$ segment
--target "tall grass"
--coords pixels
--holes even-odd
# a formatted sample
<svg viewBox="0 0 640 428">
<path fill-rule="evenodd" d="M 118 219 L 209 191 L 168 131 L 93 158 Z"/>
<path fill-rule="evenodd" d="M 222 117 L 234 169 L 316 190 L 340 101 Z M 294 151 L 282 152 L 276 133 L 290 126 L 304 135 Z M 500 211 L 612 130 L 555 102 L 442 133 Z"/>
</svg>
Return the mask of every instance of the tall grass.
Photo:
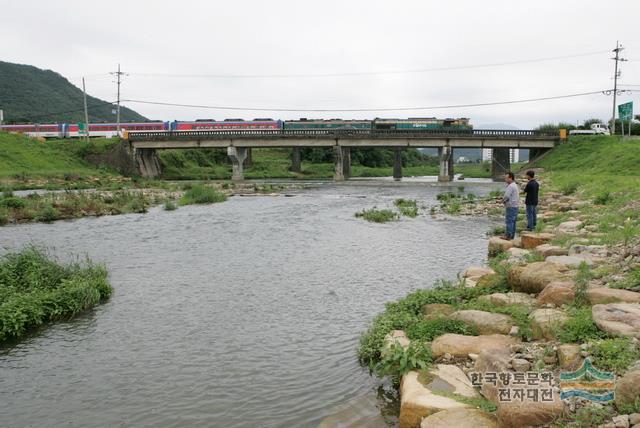
<svg viewBox="0 0 640 428">
<path fill-rule="evenodd" d="M 227 197 L 225 194 L 218 191 L 214 188 L 202 185 L 195 185 L 188 189 L 180 200 L 180 205 L 199 204 L 209 204 L 226 201 Z"/>
<path fill-rule="evenodd" d="M 35 247 L 30 247 L 18 252 L 9 252 L 0 259 L 0 342 L 10 339 L 19 338 L 30 331 L 48 322 L 71 317 L 94 306 L 100 302 L 110 297 L 113 290 L 107 279 L 107 271 L 103 265 L 94 264 L 90 260 L 65 264 L 61 264 L 49 256 L 45 250 Z"/>
</svg>

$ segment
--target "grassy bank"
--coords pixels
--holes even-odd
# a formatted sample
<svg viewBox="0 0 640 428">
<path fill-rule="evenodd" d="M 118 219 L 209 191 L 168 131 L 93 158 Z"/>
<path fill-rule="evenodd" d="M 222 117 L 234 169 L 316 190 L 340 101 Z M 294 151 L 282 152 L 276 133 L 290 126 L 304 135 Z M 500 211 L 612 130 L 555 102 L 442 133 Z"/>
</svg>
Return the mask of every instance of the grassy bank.
<svg viewBox="0 0 640 428">
<path fill-rule="evenodd" d="M 0 342 L 11 339 L 16 339 L 49 322 L 68 318 L 89 309 L 108 298 L 112 292 L 112 288 L 107 279 L 107 273 L 104 266 L 95 264 L 90 261 L 61 264 L 47 255 L 45 251 L 37 248 L 29 248 L 19 252 L 6 254 L 0 260 Z"/>
</svg>

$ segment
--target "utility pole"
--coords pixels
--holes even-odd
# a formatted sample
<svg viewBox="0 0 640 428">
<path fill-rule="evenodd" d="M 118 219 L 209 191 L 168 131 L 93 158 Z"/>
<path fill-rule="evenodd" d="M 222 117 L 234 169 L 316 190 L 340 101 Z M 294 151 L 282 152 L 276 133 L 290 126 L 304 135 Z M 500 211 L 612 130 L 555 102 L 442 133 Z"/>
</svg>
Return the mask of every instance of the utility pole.
<svg viewBox="0 0 640 428">
<path fill-rule="evenodd" d="M 127 74 L 125 73 L 120 71 L 120 64 L 118 64 L 118 67 L 117 72 L 112 72 L 109 74 L 116 75 L 117 79 L 116 81 L 117 85 L 117 128 L 116 128 L 118 136 L 120 136 L 120 94 L 121 76 Z"/>
<path fill-rule="evenodd" d="M 619 76 L 618 65 L 618 61 L 626 61 L 626 59 L 620 57 L 620 52 L 625 49 L 619 43 L 619 41 L 616 42 L 616 47 L 613 51 L 616 57 L 612 58 L 615 62 L 614 81 L 613 98 L 612 121 L 612 129 L 611 134 L 615 136 L 615 131 L 616 125 L 615 121 L 616 113 L 616 106 L 617 84 L 617 80 Z"/>
<path fill-rule="evenodd" d="M 85 80 L 83 76 L 82 80 L 83 90 L 84 106 L 85 126 L 85 139 L 88 143 L 89 139 L 89 122 L 88 117 L 87 100 L 86 95 Z"/>
</svg>

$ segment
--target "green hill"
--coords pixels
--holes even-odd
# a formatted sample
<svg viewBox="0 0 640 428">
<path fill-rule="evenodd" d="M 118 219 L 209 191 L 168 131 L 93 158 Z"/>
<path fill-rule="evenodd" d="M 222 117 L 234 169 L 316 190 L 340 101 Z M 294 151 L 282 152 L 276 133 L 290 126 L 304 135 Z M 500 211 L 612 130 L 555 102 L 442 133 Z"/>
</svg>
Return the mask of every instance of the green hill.
<svg viewBox="0 0 640 428">
<path fill-rule="evenodd" d="M 19 123 L 28 122 L 37 123 L 60 122 L 84 122 L 83 97 L 82 90 L 70 83 L 66 78 L 51 70 L 44 70 L 28 65 L 17 64 L 0 61 L 0 109 L 4 110 L 4 123 Z M 87 95 L 90 122 L 114 122 L 116 118 L 112 111 L 112 105 L 108 102 Z M 130 109 L 121 107 L 121 121 L 145 121 L 145 117 Z"/>
</svg>

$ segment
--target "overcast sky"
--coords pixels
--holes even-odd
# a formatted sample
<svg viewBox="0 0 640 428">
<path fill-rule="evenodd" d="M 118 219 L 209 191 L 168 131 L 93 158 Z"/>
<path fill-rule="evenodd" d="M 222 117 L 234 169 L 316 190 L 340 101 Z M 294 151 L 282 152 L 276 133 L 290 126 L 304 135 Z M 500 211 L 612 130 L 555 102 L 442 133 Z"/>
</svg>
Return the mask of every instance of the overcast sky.
<svg viewBox="0 0 640 428">
<path fill-rule="evenodd" d="M 612 87 L 613 61 L 609 59 L 617 39 L 627 48 L 622 55 L 631 60 L 621 65 L 623 84 L 640 85 L 640 0 L 594 1 L 543 0 L 531 1 L 353 1 L 262 1 L 254 0 L 216 1 L 69 1 L 0 0 L 0 60 L 28 64 L 58 72 L 80 87 L 82 76 L 86 76 L 88 93 L 106 100 L 116 100 L 116 87 L 108 71 L 114 71 L 119 61 L 128 75 L 123 80 L 121 98 L 197 105 L 310 109 L 341 109 L 419 107 L 482 103 L 553 96 L 596 91 Z M 527 128 L 543 122 L 563 120 L 573 122 L 592 117 L 610 119 L 612 97 L 599 94 L 584 97 L 511 105 L 389 112 L 342 112 L 336 113 L 229 111 L 123 103 L 150 118 L 167 120 L 204 118 L 265 117 L 281 118 L 316 117 L 368 118 L 381 117 L 469 117 L 475 125 L 502 123 Z M 572 56 L 571 58 L 474 68 L 470 66 Z M 458 67 L 468 68 L 422 72 L 352 75 L 356 74 Z M 639 100 L 640 92 L 619 96 L 620 101 Z M 279 77 L 228 78 L 218 75 Z M 348 76 L 317 76 L 344 73 Z"/>
</svg>

